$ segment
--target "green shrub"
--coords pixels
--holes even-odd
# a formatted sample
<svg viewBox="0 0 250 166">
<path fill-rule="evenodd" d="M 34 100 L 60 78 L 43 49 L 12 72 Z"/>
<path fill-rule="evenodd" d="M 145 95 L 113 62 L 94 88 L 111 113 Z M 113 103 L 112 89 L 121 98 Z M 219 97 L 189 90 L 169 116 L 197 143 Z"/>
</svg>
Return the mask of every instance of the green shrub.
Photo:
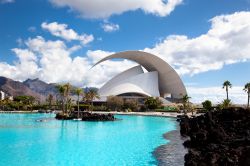
<svg viewBox="0 0 250 166">
<path fill-rule="evenodd" d="M 163 106 L 159 109 L 154 110 L 156 111 L 161 112 L 178 112 L 179 109 L 177 107 L 171 106 Z"/>
<path fill-rule="evenodd" d="M 162 103 L 159 98 L 149 97 L 147 99 L 146 97 L 145 104 L 145 105 L 147 108 L 153 110 L 151 109 L 156 109 L 160 107 Z"/>
<path fill-rule="evenodd" d="M 232 103 L 230 99 L 225 99 L 221 102 L 223 103 L 218 104 L 217 106 L 219 110 L 221 110 L 229 107 L 232 106 Z"/>
<path fill-rule="evenodd" d="M 125 109 L 125 112 L 131 112 L 133 111 L 129 108 Z"/>
<path fill-rule="evenodd" d="M 222 103 L 223 107 L 223 108 L 227 108 L 233 105 L 232 104 L 232 103 L 230 99 L 225 99 L 225 101 L 224 99 Z"/>
<path fill-rule="evenodd" d="M 107 99 L 107 108 L 113 111 L 121 111 L 124 103 L 122 98 L 117 96 L 109 96 Z"/>
<path fill-rule="evenodd" d="M 144 105 L 142 105 L 139 110 L 143 112 L 147 110 L 146 106 Z"/>
<path fill-rule="evenodd" d="M 211 111 L 212 109 L 212 102 L 209 100 L 204 100 L 206 101 L 202 102 L 203 108 L 207 111 Z"/>
<path fill-rule="evenodd" d="M 93 111 L 107 111 L 107 107 L 103 105 L 99 106 L 95 106 L 93 107 Z"/>
<path fill-rule="evenodd" d="M 137 111 L 138 109 L 138 104 L 136 100 L 132 99 L 129 99 L 125 100 L 125 101 L 123 105 L 123 109 L 125 110 L 129 109 L 131 111 Z"/>
</svg>

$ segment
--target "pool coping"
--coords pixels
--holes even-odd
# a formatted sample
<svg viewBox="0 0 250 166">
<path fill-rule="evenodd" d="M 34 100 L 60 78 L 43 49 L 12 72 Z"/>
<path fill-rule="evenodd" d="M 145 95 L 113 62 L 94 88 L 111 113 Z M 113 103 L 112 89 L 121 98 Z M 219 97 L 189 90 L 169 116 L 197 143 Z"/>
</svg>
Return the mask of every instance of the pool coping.
<svg viewBox="0 0 250 166">
<path fill-rule="evenodd" d="M 171 112 L 120 112 L 112 111 L 108 112 L 104 111 L 93 111 L 93 113 L 107 114 L 124 115 L 132 115 L 143 116 L 147 116 L 164 117 L 171 117 L 176 118 L 180 115 L 183 115 L 183 113 Z M 40 113 L 36 111 L 0 111 L 0 113 L 11 113 L 9 114 L 14 113 Z M 194 116 L 198 116 L 202 114 L 196 114 L 196 113 L 192 115 L 192 113 L 187 113 L 187 114 L 189 117 Z"/>
<path fill-rule="evenodd" d="M 107 113 L 109 113 L 117 115 L 132 115 L 147 116 L 165 117 L 172 117 L 177 118 L 177 116 L 182 115 L 183 115 L 183 113 L 171 112 L 117 112 L 113 111 L 109 112 L 99 111 L 93 111 L 93 113 L 109 114 Z M 192 116 L 192 113 L 189 113 L 186 115 L 191 116 Z M 194 116 L 198 116 L 201 114 L 194 114 Z"/>
</svg>

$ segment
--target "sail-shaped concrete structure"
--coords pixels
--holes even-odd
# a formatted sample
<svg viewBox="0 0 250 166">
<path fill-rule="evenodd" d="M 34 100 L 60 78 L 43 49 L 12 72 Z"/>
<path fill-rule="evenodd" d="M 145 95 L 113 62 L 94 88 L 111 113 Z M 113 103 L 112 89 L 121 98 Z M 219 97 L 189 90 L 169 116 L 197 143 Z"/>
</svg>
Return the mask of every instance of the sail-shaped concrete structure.
<svg viewBox="0 0 250 166">
<path fill-rule="evenodd" d="M 178 99 L 182 98 L 182 96 L 186 94 L 186 89 L 182 81 L 176 71 L 166 62 L 160 58 L 152 54 L 140 51 L 124 51 L 126 52 L 121 52 L 113 54 L 102 59 L 93 66 L 97 65 L 104 61 L 117 58 L 118 59 L 126 59 L 137 62 L 140 65 L 129 69 L 119 74 L 106 83 L 104 86 L 99 89 L 100 96 L 120 95 L 127 93 L 132 93 L 139 94 L 147 96 L 162 97 L 164 98 L 168 96 L 174 99 Z M 143 67 L 148 71 L 146 72 L 143 71 L 142 67 Z"/>
</svg>

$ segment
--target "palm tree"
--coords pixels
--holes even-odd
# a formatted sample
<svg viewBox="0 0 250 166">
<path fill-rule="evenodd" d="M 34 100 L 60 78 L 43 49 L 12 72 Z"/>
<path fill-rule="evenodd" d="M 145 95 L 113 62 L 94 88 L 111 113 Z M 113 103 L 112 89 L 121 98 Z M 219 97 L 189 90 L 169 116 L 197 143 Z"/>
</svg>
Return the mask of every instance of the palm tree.
<svg viewBox="0 0 250 166">
<path fill-rule="evenodd" d="M 62 109 L 63 115 L 65 113 L 65 109 L 64 104 L 65 106 L 64 102 L 65 104 L 65 92 L 66 90 L 64 85 L 57 85 L 57 87 L 56 87 L 61 97 L 62 103 Z"/>
<path fill-rule="evenodd" d="M 221 104 L 221 108 L 224 109 L 228 108 L 233 105 L 232 104 L 232 103 L 230 99 L 224 99 Z"/>
<path fill-rule="evenodd" d="M 86 100 L 91 102 L 91 111 L 93 111 L 93 101 L 95 98 L 99 99 L 100 98 L 98 93 L 97 90 L 96 90 L 92 88 L 90 89 L 89 90 L 85 95 L 86 99 Z"/>
<path fill-rule="evenodd" d="M 249 108 L 250 92 L 250 83 L 249 81 L 246 85 L 245 83 L 245 86 L 243 90 L 247 92 L 248 96 L 247 108 Z"/>
<path fill-rule="evenodd" d="M 188 102 L 189 104 L 189 100 L 191 97 L 186 94 L 182 97 L 182 98 L 184 110 L 184 114 L 186 114 L 186 110 Z"/>
<path fill-rule="evenodd" d="M 49 105 L 50 111 L 52 109 L 53 95 L 51 94 L 49 94 L 47 100 Z"/>
<path fill-rule="evenodd" d="M 223 89 L 226 88 L 227 100 L 229 100 L 228 95 L 228 88 L 232 88 L 232 83 L 231 85 L 230 81 L 226 80 L 223 84 L 223 88 L 222 86 Z"/>
<path fill-rule="evenodd" d="M 65 89 L 65 91 L 64 95 L 66 99 L 66 113 L 68 113 L 69 103 L 69 98 L 71 87 L 72 86 L 68 83 L 63 85 Z"/>
<path fill-rule="evenodd" d="M 75 92 L 77 95 L 77 107 L 78 111 L 77 116 L 78 120 L 80 115 L 79 114 L 79 104 L 80 96 L 83 92 L 84 91 L 80 88 L 77 88 L 75 91 Z"/>
<path fill-rule="evenodd" d="M 183 101 L 183 103 L 188 103 L 190 98 L 192 98 L 186 94 L 187 95 L 184 95 L 182 99 Z"/>
</svg>

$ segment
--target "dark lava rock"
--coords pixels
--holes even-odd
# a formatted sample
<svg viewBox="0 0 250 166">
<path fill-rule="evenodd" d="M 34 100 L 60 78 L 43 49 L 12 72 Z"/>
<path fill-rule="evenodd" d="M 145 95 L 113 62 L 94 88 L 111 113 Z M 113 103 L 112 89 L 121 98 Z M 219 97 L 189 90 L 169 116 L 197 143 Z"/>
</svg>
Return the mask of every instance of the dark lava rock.
<svg viewBox="0 0 250 166">
<path fill-rule="evenodd" d="M 188 149 L 188 154 L 185 155 L 185 165 L 190 166 L 209 166 L 213 165 L 217 166 L 222 165 L 235 166 L 239 165 L 246 166 L 250 166 L 250 111 L 240 108 L 231 108 L 220 111 L 209 112 L 203 115 L 194 118 L 182 117 L 180 121 L 180 132 L 182 136 L 186 136 L 190 138 L 189 140 L 185 141 L 183 145 Z"/>
<path fill-rule="evenodd" d="M 82 112 L 80 115 L 80 119 L 81 117 L 82 121 L 112 121 L 116 120 L 116 119 L 113 114 L 101 114 L 85 112 Z M 57 113 L 55 118 L 59 120 L 68 120 L 77 119 L 77 114 L 73 113 L 70 115 L 65 115 L 61 113 Z"/>
<path fill-rule="evenodd" d="M 113 114 L 100 114 L 94 113 L 84 112 L 81 117 L 83 121 L 112 121 L 116 120 Z"/>
<path fill-rule="evenodd" d="M 74 119 L 74 117 L 60 113 L 57 113 L 55 118 L 58 120 L 70 120 Z"/>
</svg>

